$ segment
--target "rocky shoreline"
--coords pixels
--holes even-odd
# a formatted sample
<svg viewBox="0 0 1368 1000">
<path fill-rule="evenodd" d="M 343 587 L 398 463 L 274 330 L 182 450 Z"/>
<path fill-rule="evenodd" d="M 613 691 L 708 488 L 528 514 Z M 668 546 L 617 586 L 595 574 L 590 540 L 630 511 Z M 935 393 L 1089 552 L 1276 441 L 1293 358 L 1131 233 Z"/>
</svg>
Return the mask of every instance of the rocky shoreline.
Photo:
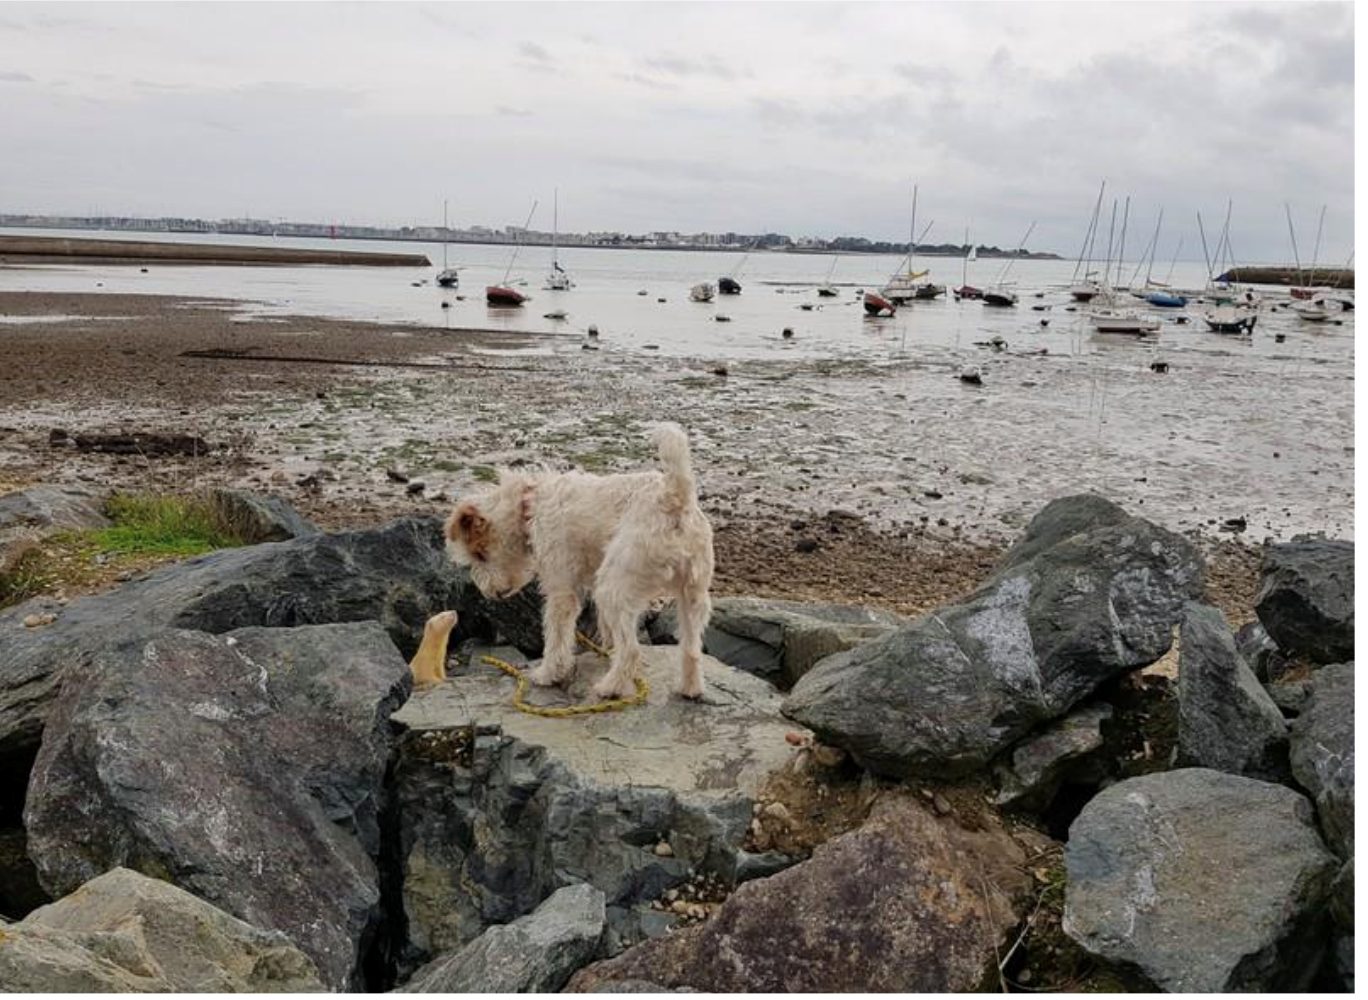
<svg viewBox="0 0 1368 1000">
<path fill-rule="evenodd" d="M 539 599 L 487 602 L 444 554 L 438 520 L 422 516 L 326 534 L 279 503 L 251 503 L 261 541 L 164 566 L 97 595 L 61 601 L 43 596 L 0 612 L 0 760 L 7 774 L 28 774 L 26 790 L 0 804 L 0 835 L 23 849 L 0 855 L 0 986 L 7 989 L 541 991 L 951 991 L 981 989 L 1352 990 L 1353 544 L 1309 537 L 1264 548 L 1252 624 L 1238 633 L 1213 606 L 1203 556 L 1188 538 L 1086 493 L 1046 504 L 976 586 L 914 618 L 847 605 L 723 598 L 705 641 L 708 695 L 701 705 L 669 696 L 673 621 L 665 611 L 644 622 L 652 693 L 646 705 L 575 719 L 541 719 L 511 709 L 512 681 L 480 662 L 485 650 L 522 664 L 539 654 Z M 431 614 L 458 611 L 445 684 L 414 693 L 406 665 Z M 586 653 L 574 687 L 533 692 L 539 703 L 578 702 L 602 664 Z M 43 495 L 0 503 L 3 511 L 69 510 Z"/>
</svg>

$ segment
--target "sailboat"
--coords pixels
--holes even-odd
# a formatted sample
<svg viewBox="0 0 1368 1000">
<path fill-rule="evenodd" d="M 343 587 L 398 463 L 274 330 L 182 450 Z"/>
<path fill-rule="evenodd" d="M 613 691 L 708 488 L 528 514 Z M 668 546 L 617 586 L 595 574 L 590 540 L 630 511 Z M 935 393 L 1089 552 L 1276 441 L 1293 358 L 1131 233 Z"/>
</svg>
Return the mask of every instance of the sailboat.
<svg viewBox="0 0 1368 1000">
<path fill-rule="evenodd" d="M 731 273 L 718 279 L 717 286 L 718 293 L 724 295 L 741 295 L 742 287 L 737 278 L 750 252 L 757 243 L 752 243 L 751 247 L 746 250 Z"/>
<path fill-rule="evenodd" d="M 487 304 L 491 306 L 521 306 L 529 297 L 509 284 L 509 278 L 520 247 L 520 242 L 515 242 L 514 249 L 501 284 L 487 286 L 486 291 Z M 533 204 L 523 228 L 524 232 L 529 225 L 538 203 L 534 200 Z"/>
<path fill-rule="evenodd" d="M 1234 255 L 1230 247 L 1229 232 L 1233 203 L 1228 201 L 1226 217 L 1214 258 L 1209 251 L 1201 214 L 1196 213 L 1208 275 L 1204 297 L 1212 302 L 1202 317 L 1212 332 L 1248 334 L 1252 332 L 1258 319 L 1259 300 L 1253 291 L 1213 276 L 1219 273 L 1223 276 L 1222 263 L 1228 259 L 1232 270 L 1234 266 Z"/>
<path fill-rule="evenodd" d="M 1116 304 L 1116 291 L 1110 280 L 1111 262 L 1110 231 L 1107 265 L 1100 291 L 1094 297 L 1105 303 L 1089 311 L 1089 321 L 1098 333 L 1123 333 L 1143 336 L 1158 332 L 1162 323 L 1157 317 L 1141 313 L 1135 309 L 1119 308 Z M 1116 266 L 1116 278 L 1119 285 L 1124 261 L 1125 236 L 1128 224 L 1130 201 L 1129 195 L 1126 200 Z M 1115 206 L 1114 200 L 1112 214 L 1112 228 L 1114 232 Z"/>
<path fill-rule="evenodd" d="M 1152 306 L 1163 308 L 1180 308 L 1186 306 L 1188 301 L 1185 296 L 1172 292 L 1166 283 L 1156 282 L 1153 278 L 1153 269 L 1164 213 L 1161 206 L 1153 236 L 1132 277 L 1131 284 L 1132 295 L 1146 302 Z M 1142 290 L 1136 291 L 1134 285 L 1141 266 L 1146 266 L 1146 275 Z"/>
<path fill-rule="evenodd" d="M 819 297 L 835 297 L 839 294 L 833 285 L 832 287 L 831 280 L 840 255 L 836 255 L 833 259 L 825 279 L 822 285 L 818 286 L 817 293 Z"/>
<path fill-rule="evenodd" d="M 1323 204 L 1321 211 L 1315 247 L 1308 281 L 1290 289 L 1290 294 L 1294 299 L 1303 300 L 1310 300 L 1316 297 L 1321 291 L 1314 284 L 1314 279 L 1323 227 L 1326 209 Z M 1301 267 L 1290 212 L 1290 206 L 1285 203 L 1294 254 L 1297 263 L 1299 280 L 1301 277 Z"/>
<path fill-rule="evenodd" d="M 968 227 L 965 229 L 965 244 L 967 248 L 962 269 L 962 283 L 960 287 L 953 290 L 953 294 L 956 300 L 967 299 L 982 299 L 984 294 L 983 290 L 967 284 L 967 263 L 977 260 L 976 246 L 969 245 Z"/>
<path fill-rule="evenodd" d="M 918 188 L 914 186 L 909 244 L 905 271 L 896 271 L 880 291 L 882 297 L 896 304 L 902 304 L 912 300 L 932 300 L 944 293 L 945 288 L 924 280 L 929 274 L 929 270 L 915 271 L 913 265 L 917 243 L 924 239 L 934 224 L 934 220 L 926 226 L 919 239 L 915 229 Z"/>
<path fill-rule="evenodd" d="M 544 289 L 552 291 L 568 291 L 574 287 L 574 283 L 558 262 L 558 189 L 556 189 L 553 196 L 553 244 L 552 269 L 545 282 Z"/>
<path fill-rule="evenodd" d="M 1016 252 L 1008 261 L 1000 273 L 996 282 L 984 291 L 982 298 L 985 305 L 999 307 L 1011 307 L 1016 305 L 1018 301 L 1018 296 L 1005 280 L 1013 264 L 1024 248 L 1024 244 L 1029 238 L 1037 222 L 1033 221 L 1020 242 Z"/>
<path fill-rule="evenodd" d="M 448 267 L 448 242 L 447 238 L 449 233 L 448 222 L 448 202 L 444 198 L 443 209 L 443 266 L 436 278 L 436 284 L 441 287 L 453 288 L 458 286 L 459 281 L 458 268 Z"/>
<path fill-rule="evenodd" d="M 1101 287 L 1094 277 L 1095 272 L 1091 271 L 1092 253 L 1095 247 L 1101 203 L 1105 189 L 1105 181 L 1103 181 L 1096 201 L 1093 215 L 1089 225 L 1075 270 L 1072 284 L 1068 290 L 1071 297 L 1076 301 L 1088 303 L 1101 291 Z M 1083 274 L 1079 281 L 1080 269 Z"/>
</svg>

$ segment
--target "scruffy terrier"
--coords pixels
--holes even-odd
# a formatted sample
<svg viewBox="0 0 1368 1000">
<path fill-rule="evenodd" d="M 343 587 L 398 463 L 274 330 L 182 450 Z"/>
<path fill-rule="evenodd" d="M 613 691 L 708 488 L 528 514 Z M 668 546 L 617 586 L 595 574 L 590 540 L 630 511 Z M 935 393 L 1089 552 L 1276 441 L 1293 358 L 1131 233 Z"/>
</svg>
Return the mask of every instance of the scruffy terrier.
<svg viewBox="0 0 1368 1000">
<path fill-rule="evenodd" d="M 679 694 L 696 699 L 704 693 L 700 665 L 703 632 L 711 612 L 709 591 L 714 565 L 711 526 L 698 504 L 687 436 L 677 424 L 660 424 L 652 433 L 664 471 L 599 476 L 582 472 L 550 473 L 502 472 L 497 486 L 461 500 L 446 523 L 447 550 L 458 564 L 470 566 L 475 585 L 488 598 L 509 598 L 537 578 L 544 595 L 544 659 L 529 678 L 540 686 L 567 681 L 575 666 L 575 626 L 585 595 L 594 597 L 601 639 L 613 647 L 610 669 L 593 689 L 602 699 L 632 696 L 641 656 L 636 630 L 641 613 L 658 597 L 676 598 L 682 662 Z"/>
</svg>

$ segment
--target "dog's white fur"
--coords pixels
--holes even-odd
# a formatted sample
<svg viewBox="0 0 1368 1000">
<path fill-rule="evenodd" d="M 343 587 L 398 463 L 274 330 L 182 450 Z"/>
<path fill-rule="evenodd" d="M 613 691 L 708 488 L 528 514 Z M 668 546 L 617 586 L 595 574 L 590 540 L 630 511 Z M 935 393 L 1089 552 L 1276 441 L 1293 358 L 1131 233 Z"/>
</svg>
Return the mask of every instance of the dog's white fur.
<svg viewBox="0 0 1368 1000">
<path fill-rule="evenodd" d="M 508 598 L 537 578 L 545 599 L 543 626 L 545 649 L 541 666 L 530 674 L 534 684 L 552 685 L 570 678 L 574 667 L 576 622 L 585 596 L 592 596 L 597 609 L 600 637 L 613 649 L 610 669 L 593 689 L 601 698 L 629 697 L 641 668 L 637 628 L 639 616 L 658 597 L 674 597 L 678 608 L 678 634 L 682 657 L 680 695 L 696 699 L 704 693 L 700 665 L 703 632 L 711 612 L 709 591 L 714 565 L 711 526 L 698 504 L 687 436 L 678 425 L 662 423 L 652 434 L 664 471 L 600 476 L 580 472 L 548 473 L 501 472 L 497 486 L 462 499 L 446 522 L 447 551 L 458 564 L 470 566 L 474 583 L 487 598 Z"/>
</svg>

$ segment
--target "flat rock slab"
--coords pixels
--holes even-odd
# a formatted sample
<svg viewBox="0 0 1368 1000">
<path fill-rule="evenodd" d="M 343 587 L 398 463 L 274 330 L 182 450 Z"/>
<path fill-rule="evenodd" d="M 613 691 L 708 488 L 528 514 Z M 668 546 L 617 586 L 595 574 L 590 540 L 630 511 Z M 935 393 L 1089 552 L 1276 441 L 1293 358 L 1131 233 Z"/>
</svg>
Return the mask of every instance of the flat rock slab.
<svg viewBox="0 0 1368 1000">
<path fill-rule="evenodd" d="M 651 690 L 646 705 L 568 719 L 544 718 L 520 712 L 513 707 L 514 680 L 492 667 L 479 664 L 433 688 L 415 692 L 392 717 L 394 722 L 416 732 L 494 726 L 506 736 L 545 749 L 550 758 L 585 778 L 613 784 L 623 780 L 686 795 L 755 794 L 768 774 L 792 756 L 784 734 L 798 729 L 779 715 L 780 697 L 769 684 L 705 655 L 701 660 L 706 692 L 701 703 L 681 698 L 671 690 L 678 682 L 680 650 L 669 647 L 644 647 L 642 668 Z M 568 692 L 558 688 L 530 688 L 528 703 L 549 706 L 596 703 L 589 689 L 606 670 L 607 662 L 593 653 L 578 656 L 576 676 Z"/>
<path fill-rule="evenodd" d="M 116 868 L 84 884 L 66 897 L 32 912 L 24 921 L 0 929 L 0 990 L 11 992 L 316 992 L 324 990 L 313 962 L 281 933 L 262 930 L 237 919 L 177 887 L 124 868 Z"/>
<path fill-rule="evenodd" d="M 707 922 L 650 941 L 578 973 L 571 981 L 570 992 L 598 991 L 613 981 L 649 982 L 667 988 L 690 987 L 706 992 L 946 992 L 975 990 L 997 979 L 988 975 L 1028 907 L 1034 886 L 1024 870 L 1027 851 L 998 825 L 971 833 L 949 818 L 939 818 L 907 794 L 881 798 L 862 827 L 818 847 L 811 859 L 776 875 L 741 886 Z"/>
<path fill-rule="evenodd" d="M 1310 802 L 1290 788 L 1207 769 L 1191 768 L 1133 778 L 1109 787 L 1091 800 L 1070 828 L 1065 857 L 1068 876 L 1063 930 L 1091 954 L 1137 969 L 1160 989 L 1171 992 L 1298 990 L 1307 987 L 1326 945 L 1326 901 L 1338 866 L 1317 832 Z"/>
<path fill-rule="evenodd" d="M 485 664 L 450 672 L 446 683 L 414 694 L 392 719 L 405 728 L 395 775 L 407 940 L 400 957 L 401 974 L 468 943 L 492 925 L 507 923 L 533 911 L 556 890 L 574 883 L 590 884 L 605 894 L 608 917 L 605 945 L 608 954 L 665 929 L 660 913 L 648 907 L 665 889 L 704 869 L 737 879 L 754 858 L 741 849 L 756 795 L 768 775 L 793 755 L 784 735 L 796 729 L 778 714 L 779 696 L 769 683 L 704 656 L 705 699 L 694 703 L 674 695 L 680 651 L 673 647 L 647 647 L 642 653 L 651 695 L 645 705 L 571 718 L 540 718 L 513 709 L 514 681 Z M 595 703 L 588 689 L 607 667 L 597 655 L 581 655 L 571 690 L 533 688 L 528 698 L 539 704 Z"/>
</svg>

